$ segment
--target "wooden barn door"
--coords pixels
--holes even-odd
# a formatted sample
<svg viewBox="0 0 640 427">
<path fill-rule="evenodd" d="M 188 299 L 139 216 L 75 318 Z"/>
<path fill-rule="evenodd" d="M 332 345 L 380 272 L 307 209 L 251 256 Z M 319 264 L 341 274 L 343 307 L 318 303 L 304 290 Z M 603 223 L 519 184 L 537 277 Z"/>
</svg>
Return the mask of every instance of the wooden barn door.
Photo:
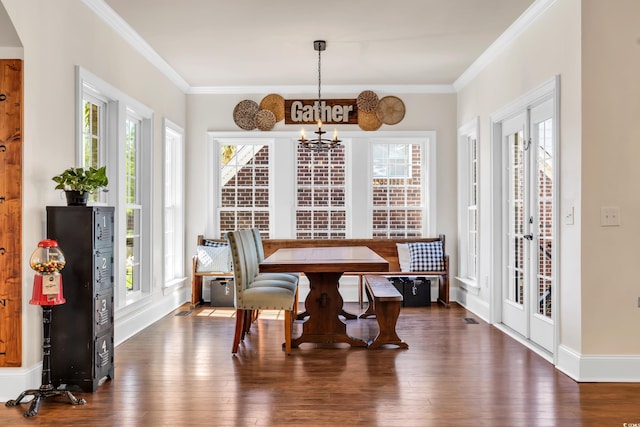
<svg viewBox="0 0 640 427">
<path fill-rule="evenodd" d="M 22 268 L 21 256 L 22 252 L 22 60 L 0 60 L 0 367 L 17 367 L 22 365 L 22 278 L 21 274 Z"/>
</svg>

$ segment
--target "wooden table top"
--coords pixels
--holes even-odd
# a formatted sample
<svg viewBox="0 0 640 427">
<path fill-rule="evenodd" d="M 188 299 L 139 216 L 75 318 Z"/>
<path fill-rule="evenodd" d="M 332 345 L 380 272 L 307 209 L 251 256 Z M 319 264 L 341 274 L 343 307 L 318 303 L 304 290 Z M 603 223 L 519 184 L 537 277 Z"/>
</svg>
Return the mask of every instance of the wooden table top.
<svg viewBox="0 0 640 427">
<path fill-rule="evenodd" d="M 320 247 L 296 248 L 283 248 L 279 249 L 260 263 L 260 272 L 306 272 L 370 272 L 389 271 L 389 263 L 375 252 L 365 246 L 337 247 Z"/>
</svg>

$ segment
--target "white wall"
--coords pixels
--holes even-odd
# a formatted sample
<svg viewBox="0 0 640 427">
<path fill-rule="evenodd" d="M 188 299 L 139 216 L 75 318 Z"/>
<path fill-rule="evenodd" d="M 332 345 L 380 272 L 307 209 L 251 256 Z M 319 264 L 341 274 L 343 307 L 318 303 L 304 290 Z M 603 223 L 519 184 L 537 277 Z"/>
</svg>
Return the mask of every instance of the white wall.
<svg viewBox="0 0 640 427">
<path fill-rule="evenodd" d="M 186 96 L 104 23 L 79 0 L 50 1 L 46 0 L 1 0 L 24 48 L 24 123 L 23 142 L 24 146 L 23 167 L 23 259 L 27 260 L 39 241 L 45 237 L 45 206 L 50 205 L 65 205 L 61 193 L 55 190 L 51 177 L 75 163 L 75 144 L 74 67 L 79 64 L 110 84 L 154 110 L 154 160 L 153 217 L 154 265 L 161 266 L 161 236 L 162 118 L 167 117 L 180 126 L 185 126 Z M 39 364 L 42 358 L 41 308 L 27 303 L 31 294 L 34 273 L 25 261 L 23 265 L 23 368 L 0 368 L 0 402 L 14 398 L 24 389 L 39 386 L 40 380 Z M 154 277 L 154 301 L 151 307 L 163 306 L 165 311 L 184 301 L 186 294 L 162 296 L 161 279 L 159 272 Z M 130 314 L 138 324 L 133 327 L 141 328 L 160 315 L 158 311 L 145 317 L 141 312 Z M 128 318 L 116 318 L 116 342 L 122 332 Z"/>
<path fill-rule="evenodd" d="M 469 84 L 458 93 L 458 125 L 463 125 L 478 116 L 480 120 L 480 283 L 482 287 L 479 297 L 484 304 L 489 304 L 490 288 L 495 283 L 486 283 L 490 274 L 491 234 L 491 148 L 490 115 L 501 107 L 513 101 L 556 75 L 560 75 L 560 188 L 561 214 L 570 206 L 575 206 L 575 225 L 560 224 L 560 297 L 555 306 L 559 309 L 560 333 L 560 343 L 577 351 L 582 349 L 581 309 L 578 303 L 581 299 L 581 213 L 580 209 L 581 187 L 581 137 L 580 0 L 558 0 Z"/>
<path fill-rule="evenodd" d="M 640 354 L 640 309 L 638 305 L 640 286 L 638 271 L 640 228 L 640 169 L 637 164 L 640 157 L 640 32 L 637 25 L 640 20 L 640 3 L 636 0 L 616 0 L 612 1 L 584 0 L 582 19 L 583 36 L 582 57 L 583 80 L 582 185 L 582 288 L 583 354 Z M 600 227 L 600 208 L 604 206 L 618 206 L 621 212 L 621 227 Z"/>
</svg>

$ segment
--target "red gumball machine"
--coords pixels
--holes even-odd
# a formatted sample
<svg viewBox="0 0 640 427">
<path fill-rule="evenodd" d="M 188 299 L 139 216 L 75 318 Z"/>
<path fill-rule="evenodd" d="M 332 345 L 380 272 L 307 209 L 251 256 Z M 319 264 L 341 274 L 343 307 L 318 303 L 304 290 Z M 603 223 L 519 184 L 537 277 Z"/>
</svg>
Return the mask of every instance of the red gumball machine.
<svg viewBox="0 0 640 427">
<path fill-rule="evenodd" d="M 30 266 L 36 272 L 31 300 L 28 302 L 31 304 L 45 306 L 50 306 L 64 304 L 66 301 L 63 295 L 62 276 L 60 272 L 64 267 L 66 263 L 63 253 L 58 246 L 57 240 L 43 240 L 38 243 L 38 247 L 32 254 L 30 260 Z"/>
<path fill-rule="evenodd" d="M 85 399 L 78 399 L 69 391 L 54 388 L 51 381 L 51 334 L 52 312 L 53 306 L 66 303 L 63 295 L 62 276 L 60 272 L 64 267 L 66 262 L 63 253 L 58 246 L 57 240 L 41 240 L 30 259 L 30 266 L 36 272 L 30 304 L 43 306 L 43 359 L 42 384 L 39 389 L 32 389 L 22 392 L 16 400 L 10 400 L 6 402 L 6 407 L 19 405 L 23 398 L 30 395 L 34 397 L 28 410 L 24 414 L 25 418 L 37 415 L 42 399 L 53 396 L 61 395 L 67 397 L 72 405 L 86 405 Z"/>
</svg>

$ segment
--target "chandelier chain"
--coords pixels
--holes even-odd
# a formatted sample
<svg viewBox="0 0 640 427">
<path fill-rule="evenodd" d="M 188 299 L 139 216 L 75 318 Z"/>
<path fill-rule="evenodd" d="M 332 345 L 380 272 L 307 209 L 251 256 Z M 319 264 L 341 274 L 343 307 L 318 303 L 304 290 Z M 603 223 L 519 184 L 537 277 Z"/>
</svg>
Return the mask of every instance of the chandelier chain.
<svg viewBox="0 0 640 427">
<path fill-rule="evenodd" d="M 341 141 L 337 135 L 337 131 L 334 131 L 333 139 L 325 138 L 322 136 L 328 132 L 322 130 L 322 113 L 321 80 L 321 53 L 326 47 L 326 42 L 322 40 L 316 40 L 314 43 L 314 49 L 318 51 L 318 99 L 315 109 L 317 117 L 318 130 L 313 132 L 317 135 L 315 138 L 306 139 L 303 128 L 301 132 L 301 136 L 299 140 L 300 146 L 313 151 L 327 151 L 339 147 Z"/>
<path fill-rule="evenodd" d="M 320 106 L 321 96 L 321 49 L 318 49 L 318 102 Z M 320 117 L 317 118 L 320 119 Z"/>
</svg>

